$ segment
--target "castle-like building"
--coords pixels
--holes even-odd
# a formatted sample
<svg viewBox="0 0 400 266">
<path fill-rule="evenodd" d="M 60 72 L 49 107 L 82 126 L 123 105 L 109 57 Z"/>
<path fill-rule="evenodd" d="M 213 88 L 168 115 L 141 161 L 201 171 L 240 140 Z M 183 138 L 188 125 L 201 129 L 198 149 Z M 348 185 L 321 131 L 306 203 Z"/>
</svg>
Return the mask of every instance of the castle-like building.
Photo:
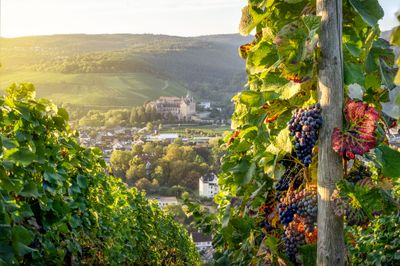
<svg viewBox="0 0 400 266">
<path fill-rule="evenodd" d="M 180 97 L 163 96 L 156 100 L 149 103 L 151 105 L 155 108 L 156 112 L 161 114 L 165 116 L 169 113 L 181 119 L 191 119 L 191 116 L 196 113 L 196 103 L 193 97 L 188 94 L 186 95 L 188 96 L 179 98 Z"/>
<path fill-rule="evenodd" d="M 209 198 L 213 198 L 219 191 L 218 179 L 217 175 L 211 172 L 199 178 L 199 195 L 202 196 Z"/>
</svg>

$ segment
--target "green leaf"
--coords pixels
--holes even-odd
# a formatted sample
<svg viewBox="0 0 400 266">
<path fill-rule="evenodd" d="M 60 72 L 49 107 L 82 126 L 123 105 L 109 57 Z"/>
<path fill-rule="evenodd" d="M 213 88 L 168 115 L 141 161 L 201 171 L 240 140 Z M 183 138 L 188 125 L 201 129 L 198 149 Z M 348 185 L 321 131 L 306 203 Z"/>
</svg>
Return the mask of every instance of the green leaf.
<svg viewBox="0 0 400 266">
<path fill-rule="evenodd" d="M 19 146 L 19 143 L 14 139 L 10 139 L 6 137 L 1 135 L 1 137 L 0 135 L 2 145 L 7 149 L 11 149 L 15 148 Z"/>
<path fill-rule="evenodd" d="M 293 82 L 289 82 L 287 83 L 279 89 L 280 97 L 280 98 L 285 100 L 290 99 L 300 92 L 301 90 L 301 85 L 302 84 Z"/>
<path fill-rule="evenodd" d="M 400 26 L 397 27 L 392 30 L 390 41 L 391 44 L 394 45 L 400 46 Z"/>
<path fill-rule="evenodd" d="M 44 180 L 45 180 L 53 184 L 55 184 L 57 182 L 58 178 L 58 176 L 54 169 L 48 168 L 50 169 L 45 170 L 44 175 Z"/>
<path fill-rule="evenodd" d="M 316 264 L 317 258 L 317 246 L 316 244 L 314 245 L 304 245 L 300 247 L 299 248 L 299 252 L 301 255 L 301 257 L 302 265 L 313 266 L 317 265 Z"/>
<path fill-rule="evenodd" d="M 259 92 L 251 91 L 242 91 L 239 96 L 240 102 L 246 105 L 251 107 L 258 106 L 262 105 L 262 96 Z"/>
<path fill-rule="evenodd" d="M 264 101 L 269 101 L 277 99 L 281 96 L 279 93 L 272 91 L 265 91 L 262 93 Z"/>
<path fill-rule="evenodd" d="M 303 56 L 306 43 L 306 40 L 308 36 L 305 26 L 301 23 L 297 22 L 293 22 L 284 26 L 278 33 L 274 41 L 277 47 L 279 58 L 281 60 L 288 65 L 298 65 L 301 60 L 304 59 Z"/>
<path fill-rule="evenodd" d="M 8 240 L 7 242 L 3 241 L 0 241 L 0 265 L 3 266 L 13 265 L 17 265 L 17 263 L 14 258 L 14 254 L 12 246 L 9 245 Z"/>
<path fill-rule="evenodd" d="M 394 80 L 397 70 L 396 68 L 393 68 L 388 65 L 382 58 L 379 58 L 379 68 L 383 84 L 389 89 L 392 89 L 394 86 Z"/>
<path fill-rule="evenodd" d="M 278 247 L 279 241 L 278 239 L 272 236 L 267 236 L 263 239 L 262 244 L 263 245 L 265 245 L 274 255 L 278 255 L 279 253 Z"/>
<path fill-rule="evenodd" d="M 348 63 L 345 62 L 344 65 L 344 81 L 346 85 L 348 85 L 356 83 L 362 86 L 364 86 L 364 75 L 363 71 L 362 66 L 358 64 Z"/>
<path fill-rule="evenodd" d="M 352 56 L 357 57 L 359 57 L 361 53 L 362 50 L 355 45 L 350 43 L 346 43 L 345 46 L 349 52 L 350 52 Z"/>
<path fill-rule="evenodd" d="M 24 227 L 19 225 L 12 227 L 12 236 L 13 242 L 16 241 L 20 242 L 23 244 L 28 245 L 33 241 L 33 237 L 34 237 L 33 233 Z"/>
<path fill-rule="evenodd" d="M 270 73 L 264 78 L 262 79 L 263 83 L 260 89 L 262 91 L 275 91 L 275 92 L 279 91 L 280 87 L 284 86 L 286 84 L 290 83 L 289 81 L 281 77 L 280 76 L 280 75 L 272 73 Z"/>
<path fill-rule="evenodd" d="M 27 254 L 37 251 L 37 250 L 31 248 L 24 244 L 20 242 L 15 242 L 17 243 L 13 243 L 13 248 L 17 255 L 22 257 Z"/>
<path fill-rule="evenodd" d="M 242 9 L 242 15 L 239 27 L 239 30 L 240 34 L 245 36 L 249 35 L 254 28 L 269 14 L 266 12 L 264 12 L 260 9 L 249 6 L 247 6 Z"/>
<path fill-rule="evenodd" d="M 244 177 L 241 181 L 240 183 L 241 185 L 245 185 L 249 183 L 252 179 L 254 176 L 256 172 L 256 164 L 253 162 L 248 169 L 248 170 L 244 176 Z"/>
<path fill-rule="evenodd" d="M 231 210 L 230 212 L 231 208 L 231 206 L 232 205 L 228 204 L 225 209 L 224 214 L 222 220 L 222 228 L 224 228 L 228 226 L 230 218 Z"/>
<path fill-rule="evenodd" d="M 279 133 L 275 140 L 274 139 L 269 147 L 268 145 L 267 151 L 274 154 L 278 155 L 282 153 L 290 153 L 292 150 L 292 145 L 290 137 L 290 131 L 286 128 Z"/>
<path fill-rule="evenodd" d="M 35 158 L 35 154 L 28 149 L 24 147 L 20 147 L 22 148 L 13 148 L 5 151 L 4 154 L 4 159 L 11 160 L 17 163 L 19 163 L 23 165 L 25 167 L 32 163 L 33 162 Z"/>
<path fill-rule="evenodd" d="M 284 2 L 286 2 L 290 4 L 294 4 L 302 2 L 304 0 L 284 0 Z"/>
<path fill-rule="evenodd" d="M 383 174 L 383 175 L 387 177 L 396 178 L 396 179 L 400 177 L 400 152 L 397 151 L 385 145 L 379 145 L 375 150 L 376 157 L 377 161 L 382 168 Z"/>
<path fill-rule="evenodd" d="M 380 19 L 384 17 L 384 12 L 378 1 L 379 0 L 349 0 L 350 3 L 356 11 L 369 26 L 374 27 Z"/>
<path fill-rule="evenodd" d="M 321 22 L 321 17 L 317 16 L 309 15 L 302 17 L 303 22 L 307 28 L 310 34 L 314 34 L 319 30 Z"/>
<path fill-rule="evenodd" d="M 68 121 L 69 120 L 69 116 L 67 111 L 65 110 L 67 109 L 62 108 L 58 108 L 58 110 L 57 114 L 63 118 L 64 118 L 65 121 Z"/>
<path fill-rule="evenodd" d="M 247 61 L 247 70 L 250 74 L 254 74 L 259 73 L 269 68 L 275 64 L 279 60 L 276 49 L 270 42 L 263 40 L 256 45 L 252 48 L 248 54 Z"/>
<path fill-rule="evenodd" d="M 26 183 L 23 189 L 19 194 L 20 195 L 24 197 L 35 197 L 35 198 L 39 196 L 41 194 L 39 194 L 37 186 L 35 182 L 33 181 L 28 181 L 30 182 Z"/>
<path fill-rule="evenodd" d="M 87 188 L 87 177 L 79 174 L 77 177 L 77 182 L 80 188 L 84 189 Z"/>
</svg>

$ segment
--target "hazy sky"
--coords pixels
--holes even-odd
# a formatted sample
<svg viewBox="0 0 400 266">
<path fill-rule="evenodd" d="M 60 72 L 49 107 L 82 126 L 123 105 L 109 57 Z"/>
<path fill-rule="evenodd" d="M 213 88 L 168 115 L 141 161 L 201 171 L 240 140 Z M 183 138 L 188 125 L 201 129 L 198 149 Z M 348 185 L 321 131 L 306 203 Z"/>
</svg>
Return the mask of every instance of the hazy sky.
<svg viewBox="0 0 400 266">
<path fill-rule="evenodd" d="M 6 37 L 72 33 L 87 33 L 91 34 L 102 33 L 149 33 L 188 36 L 227 33 L 236 33 L 241 14 L 241 7 L 246 4 L 247 0 L 0 0 L 2 4 L 1 9 L 1 35 Z M 397 24 L 394 14 L 400 7 L 400 0 L 379 0 L 385 11 L 385 17 L 380 23 L 382 29 L 387 31 Z"/>
</svg>

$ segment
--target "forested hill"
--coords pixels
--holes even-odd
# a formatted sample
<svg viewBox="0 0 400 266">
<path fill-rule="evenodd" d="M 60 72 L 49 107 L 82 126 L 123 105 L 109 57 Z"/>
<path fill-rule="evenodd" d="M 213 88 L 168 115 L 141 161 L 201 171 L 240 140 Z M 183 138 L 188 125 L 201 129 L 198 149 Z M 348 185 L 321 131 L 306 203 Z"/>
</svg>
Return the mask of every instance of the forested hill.
<svg viewBox="0 0 400 266">
<path fill-rule="evenodd" d="M 235 92 L 239 90 L 245 79 L 244 61 L 238 57 L 237 48 L 252 39 L 234 35 L 218 35 L 195 37 L 179 37 L 147 34 L 143 35 L 123 34 L 95 35 L 80 35 L 64 35 L 12 38 L 0 38 L 0 52 L 2 67 L 0 71 L 0 81 L 1 89 L 7 87 L 9 83 L 23 81 L 35 83 L 39 96 L 48 97 L 59 102 L 65 102 L 85 105 L 102 106 L 108 105 L 123 106 L 141 105 L 147 100 L 154 99 L 162 95 L 185 95 L 187 88 L 199 99 L 209 100 L 227 103 Z"/>
</svg>

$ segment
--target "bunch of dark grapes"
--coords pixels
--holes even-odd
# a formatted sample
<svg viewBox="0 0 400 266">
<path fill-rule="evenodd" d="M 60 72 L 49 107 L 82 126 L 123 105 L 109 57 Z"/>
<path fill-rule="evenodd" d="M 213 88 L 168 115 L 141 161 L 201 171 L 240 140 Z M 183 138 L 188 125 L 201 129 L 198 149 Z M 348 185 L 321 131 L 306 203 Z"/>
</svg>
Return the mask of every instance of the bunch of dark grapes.
<svg viewBox="0 0 400 266">
<path fill-rule="evenodd" d="M 302 109 L 297 109 L 289 122 L 289 128 L 291 135 L 295 137 L 295 145 L 297 157 L 307 168 L 311 164 L 312 160 L 312 150 L 318 138 L 318 129 L 321 127 L 322 123 L 321 108 L 319 103 Z"/>
<path fill-rule="evenodd" d="M 365 225 L 369 223 L 369 219 L 368 218 L 365 214 L 363 210 L 359 208 L 354 208 L 350 206 L 350 207 L 346 209 L 345 216 L 345 218 L 347 225 L 352 226 L 356 225 L 359 226 Z"/>
<path fill-rule="evenodd" d="M 263 229 L 267 232 L 273 231 L 272 230 L 273 228 L 271 224 L 265 219 L 266 220 L 264 220 L 259 223 L 259 227 Z"/>
<path fill-rule="evenodd" d="M 286 226 L 293 220 L 294 216 L 297 212 L 297 208 L 294 206 L 290 204 L 287 204 L 283 202 L 282 202 L 278 204 L 279 212 L 279 218 L 281 223 Z"/>
<path fill-rule="evenodd" d="M 259 212 L 263 217 L 264 218 L 259 224 L 259 226 L 267 232 L 271 231 L 273 228 L 271 224 L 270 224 L 268 220 L 268 216 L 273 212 L 274 209 L 275 208 L 267 203 L 265 203 L 259 208 Z"/>
<path fill-rule="evenodd" d="M 285 168 L 286 169 L 284 174 L 283 175 L 274 186 L 275 191 L 276 189 L 275 199 L 279 201 L 281 198 L 285 196 L 287 191 L 289 188 L 296 189 L 297 189 L 302 185 L 303 181 L 303 175 L 299 174 L 300 170 L 301 170 L 301 166 L 288 157 L 285 157 L 281 162 L 281 163 Z"/>
<path fill-rule="evenodd" d="M 296 189 L 300 187 L 303 183 L 303 179 L 302 175 L 298 175 L 297 173 L 292 173 L 292 171 L 289 171 L 289 173 L 285 173 L 278 181 L 274 186 L 274 187 L 276 191 L 276 198 L 279 199 L 283 197 L 288 189 L 291 187 L 292 189 Z"/>
<path fill-rule="evenodd" d="M 305 244 L 305 237 L 303 233 L 299 230 L 299 222 L 297 221 L 293 221 L 287 226 L 285 226 L 285 230 L 284 235 L 282 238 L 286 248 L 286 254 L 292 262 L 296 262 L 296 256 L 298 249 L 298 247 Z"/>
<path fill-rule="evenodd" d="M 346 179 L 350 182 L 354 183 L 354 184 L 364 179 L 372 176 L 372 174 L 368 167 L 362 164 L 363 163 L 358 163 L 356 162 L 349 173 L 346 177 Z"/>
<path fill-rule="evenodd" d="M 289 198 L 289 203 L 297 210 L 297 214 L 304 219 L 305 227 L 306 232 L 310 232 L 314 230 L 314 224 L 317 219 L 318 210 L 317 203 L 317 194 L 316 190 L 310 190 L 304 189 L 298 192 L 294 191 L 290 193 Z"/>
</svg>

